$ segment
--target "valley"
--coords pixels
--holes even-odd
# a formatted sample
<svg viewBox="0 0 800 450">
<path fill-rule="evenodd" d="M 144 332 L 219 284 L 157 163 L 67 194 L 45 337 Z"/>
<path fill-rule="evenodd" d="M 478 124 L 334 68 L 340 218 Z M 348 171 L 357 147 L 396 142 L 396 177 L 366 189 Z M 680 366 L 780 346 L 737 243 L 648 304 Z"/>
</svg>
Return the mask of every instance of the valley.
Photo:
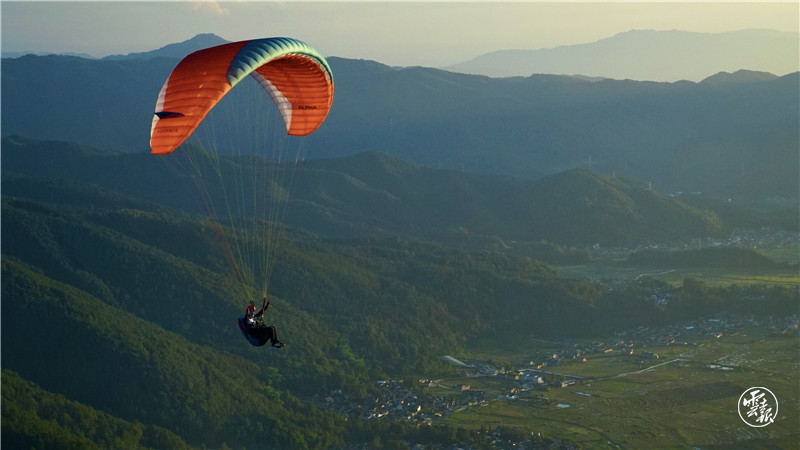
<svg viewBox="0 0 800 450">
<path fill-rule="evenodd" d="M 651 345 L 633 346 L 630 353 L 591 353 L 585 355 L 587 362 L 573 359 L 559 366 L 557 370 L 581 376 L 579 381 L 564 387 L 548 387 L 546 391 L 534 391 L 453 414 L 449 420 L 472 429 L 490 428 L 511 423 L 524 429 L 535 430 L 556 439 L 567 439 L 581 447 L 619 446 L 624 448 L 706 446 L 739 446 L 743 442 L 771 442 L 779 447 L 790 448 L 798 437 L 797 424 L 800 419 L 796 406 L 800 398 L 796 375 L 800 369 L 798 357 L 798 316 L 789 316 L 771 323 L 743 320 L 719 336 L 693 336 L 689 340 L 668 345 Z M 760 429 L 746 426 L 737 414 L 737 399 L 750 386 L 765 386 L 777 394 L 782 407 L 774 424 Z M 658 334 L 659 330 L 646 330 L 648 334 Z M 647 354 L 657 354 L 659 359 L 653 359 Z"/>
<path fill-rule="evenodd" d="M 483 343 L 467 354 L 481 359 L 446 357 L 459 375 L 437 379 L 378 381 L 376 393 L 363 399 L 349 398 L 337 390 L 318 403 L 359 420 L 374 421 L 402 420 L 426 427 L 439 422 L 466 428 L 490 444 L 531 448 L 542 437 L 582 448 L 604 446 L 627 448 L 737 446 L 744 442 L 768 442 L 788 448 L 799 437 L 795 425 L 800 419 L 796 406 L 800 400 L 796 374 L 800 371 L 800 316 L 792 315 L 764 320 L 747 317 L 731 317 L 696 320 L 668 327 L 639 328 L 589 340 L 564 340 L 520 339 L 526 344 L 507 347 L 499 340 Z M 746 426 L 737 415 L 737 399 L 750 386 L 767 386 L 779 397 L 780 407 L 773 426 L 761 429 Z"/>
<path fill-rule="evenodd" d="M 4 441 L 37 446 L 90 441 L 105 446 L 314 447 L 436 445 L 573 448 L 606 445 L 638 447 L 650 442 L 673 446 L 767 442 L 781 444 L 797 437 L 786 427 L 796 420 L 797 324 L 797 234 L 789 212 L 779 209 L 759 215 L 717 204 L 695 206 L 629 182 L 579 169 L 532 183 L 420 167 L 377 152 L 308 164 L 296 193 L 269 294 L 274 306 L 270 314 L 288 348 L 270 352 L 246 346 L 234 324 L 244 298 L 226 262 L 225 253 L 212 227 L 174 175 L 146 155 L 126 155 L 67 143 L 3 138 L 3 368 Z M 777 390 L 786 414 L 766 429 L 748 430 L 730 406 L 757 374 Z M 30 311 L 41 311 L 39 323 L 70 340 L 32 341 L 25 330 Z M 72 411 L 56 419 L 49 437 L 28 431 L 25 424 L 44 423 L 60 411 Z M 70 376 L 64 377 L 47 369 L 55 360 Z M 246 433 L 253 428 L 272 430 L 266 437 Z M 392 207 L 373 207 L 387 197 Z M 39 164 L 56 154 L 58 163 Z M 620 425 L 624 416 L 634 428 Z"/>
</svg>

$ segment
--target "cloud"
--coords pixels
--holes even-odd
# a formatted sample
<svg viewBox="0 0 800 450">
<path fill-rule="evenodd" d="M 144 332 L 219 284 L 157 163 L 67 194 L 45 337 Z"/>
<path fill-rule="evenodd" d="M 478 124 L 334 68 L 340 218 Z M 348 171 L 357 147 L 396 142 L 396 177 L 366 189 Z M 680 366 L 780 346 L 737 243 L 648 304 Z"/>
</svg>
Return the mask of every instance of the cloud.
<svg viewBox="0 0 800 450">
<path fill-rule="evenodd" d="M 207 13 L 215 15 L 229 15 L 230 11 L 226 8 L 222 6 L 220 2 L 216 1 L 203 1 L 194 3 L 193 10 L 203 13 Z"/>
</svg>

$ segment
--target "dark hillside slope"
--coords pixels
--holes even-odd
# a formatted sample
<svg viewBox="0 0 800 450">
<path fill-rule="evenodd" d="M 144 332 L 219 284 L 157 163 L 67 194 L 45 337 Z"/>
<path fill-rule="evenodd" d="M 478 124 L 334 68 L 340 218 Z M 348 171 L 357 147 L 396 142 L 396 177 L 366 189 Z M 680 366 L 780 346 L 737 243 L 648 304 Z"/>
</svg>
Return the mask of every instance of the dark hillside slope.
<svg viewBox="0 0 800 450">
<path fill-rule="evenodd" d="M 564 244 L 617 244 L 654 239 L 671 239 L 689 236 L 718 236 L 723 230 L 723 225 L 712 211 L 695 208 L 636 183 L 614 179 L 585 170 L 573 170 L 534 182 L 419 167 L 382 154 L 370 153 L 332 161 L 314 161 L 307 163 L 297 190 L 293 214 L 302 214 L 315 206 L 312 211 L 324 211 L 328 217 L 338 217 L 341 223 L 368 224 L 383 230 L 398 232 L 410 230 L 425 233 L 441 230 L 499 237 L 503 239 L 530 241 L 543 239 Z"/>
<path fill-rule="evenodd" d="M 100 186 L 136 199 L 186 209 L 198 209 L 197 197 L 190 182 L 181 179 L 173 164 L 161 157 L 147 153 L 122 153 L 111 150 L 104 150 L 64 141 L 49 141 L 31 140 L 15 136 L 2 139 L 2 154 L 3 173 L 19 173 L 41 178 L 48 178 L 72 180 Z"/>
<path fill-rule="evenodd" d="M 567 287 L 549 287 L 550 282 L 566 284 L 542 267 L 523 258 L 472 256 L 464 250 L 446 250 L 430 243 L 424 246 L 395 239 L 362 239 L 340 243 L 318 236 L 299 233 L 300 241 L 283 241 L 270 290 L 288 338 L 297 348 L 290 356 L 276 355 L 270 364 L 282 372 L 286 385 L 299 390 L 323 391 L 329 377 L 348 379 L 369 376 L 363 361 L 381 362 L 371 370 L 407 370 L 412 366 L 428 364 L 448 348 L 458 348 L 474 329 L 463 325 L 475 320 L 475 311 L 486 317 L 508 317 L 508 308 L 526 308 L 540 296 L 526 293 L 530 287 L 510 280 L 536 278 L 535 291 L 549 292 L 548 302 L 569 304 L 575 301 Z M 74 181 L 38 179 L 16 175 L 3 177 L 3 252 L 53 280 L 70 285 L 115 308 L 119 308 L 193 342 L 240 354 L 241 338 L 231 319 L 239 314 L 244 300 L 213 234 L 205 222 L 120 195 L 118 208 L 110 201 L 118 194 Z M 503 309 L 474 296 L 487 290 L 515 299 Z M 413 171 L 419 169 L 383 155 L 367 155 L 366 159 Z M 312 370 L 292 371 L 299 358 L 319 360 Z M 480 279 L 468 281 L 472 288 L 458 287 L 465 281 L 464 273 L 481 274 Z M 436 342 L 426 342 L 431 328 L 441 331 Z M 385 360 L 384 355 L 400 355 L 413 353 L 412 361 L 397 357 Z M 393 324 L 407 323 L 401 337 Z M 549 323 L 565 325 L 560 315 Z M 348 357 L 348 344 L 359 357 Z M 372 231 L 372 237 L 385 234 Z"/>
<path fill-rule="evenodd" d="M 4 369 L 2 373 L 2 444 L 9 448 L 155 448 L 188 449 L 189 445 L 182 439 L 163 427 L 144 425 L 140 422 L 129 422 L 67 398 L 62 395 L 46 391 L 13 371 Z"/>
<path fill-rule="evenodd" d="M 71 284 L 107 303 L 124 309 L 174 332 L 187 333 L 186 337 L 204 343 L 217 340 L 221 337 L 207 335 L 203 329 L 213 325 L 216 317 L 233 316 L 238 312 L 238 303 L 233 303 L 228 294 L 235 291 L 230 280 L 155 247 L 147 245 L 106 226 L 93 223 L 91 217 L 67 213 L 54 207 L 25 201 L 3 198 L 3 253 L 36 267 L 52 279 Z M 186 320 L 192 321 L 196 326 L 184 330 Z M 231 329 L 226 339 L 234 338 L 236 330 Z M 192 306 L 187 309 L 187 297 L 192 299 Z M 152 303 L 158 298 L 158 308 Z"/>
<path fill-rule="evenodd" d="M 123 231 L 153 222 L 147 209 L 135 210 L 129 199 L 123 201 L 124 208 L 81 206 L 92 188 L 54 181 L 52 186 L 62 188 L 63 206 L 21 198 L 25 183 L 17 183 L 15 197 L 4 196 L 2 299 L 3 366 L 50 392 L 120 419 L 171 430 L 191 445 L 299 448 L 342 447 L 342 422 L 295 399 L 294 395 L 310 396 L 341 388 L 362 396 L 372 379 L 416 373 L 441 371 L 439 355 L 460 349 L 465 340 L 479 335 L 526 331 L 531 310 L 545 322 L 536 333 L 558 333 L 591 325 L 590 288 L 560 278 L 546 266 L 525 258 L 441 248 L 396 239 L 335 242 L 318 239 L 284 243 L 274 278 L 273 300 L 281 333 L 291 344 L 289 352 L 270 352 L 245 345 L 234 324 L 241 304 L 225 277 L 132 238 Z M 39 196 L 49 184 L 33 182 Z M 115 213 L 128 216 L 126 220 L 108 220 Z M 66 198 L 72 189 L 79 194 L 75 202 Z M 45 331 L 32 338 L 31 326 Z M 94 197 L 110 199 L 100 190 Z"/>
<path fill-rule="evenodd" d="M 247 302 L 218 241 L 206 221 L 122 197 L 118 207 L 106 202 L 115 196 L 100 188 L 74 182 L 34 179 L 18 175 L 3 177 L 3 255 L 17 259 L 47 277 L 72 286 L 113 307 L 121 309 L 192 341 L 222 350 L 248 355 L 235 321 Z M 448 325 L 443 328 L 444 338 L 417 349 L 430 327 L 453 322 L 445 309 L 437 309 L 431 296 L 415 295 L 413 286 L 392 281 L 391 276 L 376 273 L 371 261 L 345 257 L 322 244 L 300 244 L 288 241 L 281 244 L 281 256 L 270 293 L 282 331 L 283 339 L 293 344 L 293 352 L 274 354 L 264 363 L 285 372 L 279 379 L 300 392 L 311 393 L 325 392 L 327 381 L 337 385 L 347 378 L 363 379 L 371 374 L 357 357 L 342 357 L 340 346 L 347 348 L 347 341 L 372 329 L 363 322 L 388 321 L 378 332 L 390 328 L 398 313 L 387 298 L 406 297 L 404 313 L 418 309 L 434 311 L 408 323 L 414 331 L 412 337 L 402 340 L 364 339 L 358 353 L 377 360 L 401 347 L 416 349 L 414 361 L 391 359 L 373 367 L 381 373 L 396 366 L 405 368 L 435 360 L 444 349 L 459 345 L 459 338 Z M 291 369 L 304 360 L 317 360 L 315 366 L 299 372 Z M 89 198 L 103 199 L 96 204 L 85 202 Z M 48 199 L 58 199 L 59 204 L 48 203 Z M 55 190 L 59 192 L 51 197 L 46 192 Z"/>
<path fill-rule="evenodd" d="M 339 159 L 310 161 L 306 162 L 296 191 L 292 214 L 302 214 L 312 206 L 314 210 L 323 210 L 330 214 L 342 217 L 342 221 L 371 224 L 379 229 L 394 233 L 426 234 L 436 230 L 452 230 L 462 227 L 480 234 L 510 237 L 505 223 L 508 219 L 497 207 L 510 192 L 517 191 L 522 184 L 519 180 L 498 176 L 485 176 L 453 171 L 426 168 L 382 153 L 371 152 Z M 362 226 L 360 232 L 369 232 L 369 226 Z"/>
<path fill-rule="evenodd" d="M 278 393 L 262 388 L 258 367 L 244 359 L 193 343 L 76 289 L 27 270 L 19 263 L 4 258 L 2 293 L 3 365 L 43 388 L 128 421 L 138 421 L 174 430 L 192 445 L 205 444 L 218 447 L 226 444 L 252 446 L 262 445 L 277 446 L 315 445 L 312 441 L 296 441 L 294 436 L 308 420 L 285 409 Z M 30 338 L 31 311 L 36 311 L 36 324 L 56 339 Z M 267 436 L 252 433 L 253 424 L 275 430 Z M 293 417 L 295 425 L 283 421 L 284 432 L 275 427 L 277 417 Z M 331 445 L 331 442 L 317 442 L 316 445 Z"/>
<path fill-rule="evenodd" d="M 161 86 L 176 64 L 174 58 L 153 58 L 144 62 L 137 60 L 107 61 L 52 55 L 43 57 L 28 55 L 15 59 L 4 59 L 2 66 L 2 110 L 4 135 L 17 134 L 45 139 L 61 139 L 90 145 L 101 148 L 110 148 L 128 151 L 144 151 L 148 146 L 151 121 L 156 99 Z M 155 92 L 144 96 L 144 92 Z"/>
<path fill-rule="evenodd" d="M 183 214 L 170 215 L 166 210 L 86 207 L 72 209 L 22 198 L 24 191 L 17 191 L 17 197 L 3 196 L 3 255 L 19 261 L 49 278 L 76 288 L 113 307 L 118 308 L 196 343 L 245 355 L 252 349 L 242 346 L 242 337 L 235 320 L 248 302 L 214 234 L 205 223 L 190 220 Z M 324 353 L 337 345 L 337 339 L 331 339 L 329 326 L 281 299 L 285 291 L 271 292 L 273 304 L 279 305 L 281 323 L 294 330 L 309 330 L 287 335 L 297 348 L 288 359 L 285 354 L 276 354 L 268 362 L 274 367 L 283 369 L 296 363 L 295 358 L 324 358 Z M 286 374 L 286 384 L 302 387 L 304 380 L 319 376 L 318 371 L 334 371 L 327 365 L 340 363 L 328 359 L 311 370 Z M 309 274 L 306 285 L 320 284 Z M 285 277 L 296 281 L 296 272 L 291 272 Z M 300 266 L 298 271 L 307 275 L 307 270 Z M 338 367 L 344 372 L 351 371 L 346 367 Z M 36 187 L 36 182 L 24 183 Z"/>
<path fill-rule="evenodd" d="M 724 227 L 711 211 L 696 208 L 632 182 L 603 176 L 584 170 L 571 171 L 534 182 L 499 176 L 481 175 L 421 167 L 384 154 L 373 152 L 341 159 L 308 161 L 299 169 L 286 222 L 290 226 L 330 236 L 379 236 L 399 233 L 422 237 L 445 232 L 498 237 L 505 240 L 539 241 L 543 239 L 564 244 L 587 243 L 620 244 L 679 237 L 717 236 Z M 206 214 L 198 208 L 197 193 L 188 181 L 189 176 L 161 158 L 146 154 L 107 154 L 99 156 L 79 152 L 73 157 L 60 150 L 72 144 L 9 138 L 3 140 L 2 162 L 4 171 L 74 180 L 98 185 L 129 197 Z M 254 162 L 226 156 L 224 167 Z M 55 154 L 60 164 L 38 165 L 36 160 L 47 160 Z M 212 198 L 214 205 L 224 205 L 224 198 Z M 233 181 L 237 176 L 229 174 L 222 179 Z M 220 195 L 224 191 L 220 188 L 209 195 Z"/>
<path fill-rule="evenodd" d="M 211 224 L 207 221 L 199 221 L 196 216 L 173 209 L 169 209 L 158 203 L 135 199 L 110 190 L 68 179 L 33 177 L 11 173 L 4 173 L 2 179 L 2 190 L 8 196 L 20 201 L 24 199 L 30 206 L 36 205 L 38 211 L 48 210 L 43 204 L 58 205 L 58 211 L 53 211 L 51 215 L 90 211 L 89 219 L 94 223 L 115 230 L 148 246 L 156 248 L 209 270 L 220 271 L 223 258 Z"/>
<path fill-rule="evenodd" d="M 620 180 L 579 169 L 552 176 L 531 184 L 525 196 L 538 207 L 525 210 L 531 214 L 524 221 L 532 224 L 532 234 L 548 235 L 554 242 L 567 242 L 571 239 L 582 239 L 582 244 L 592 244 L 587 238 L 597 237 L 596 242 L 601 244 L 631 242 L 639 242 L 650 239 L 683 239 L 689 236 L 719 236 L 723 231 L 723 225 L 713 211 L 690 206 L 640 184 L 624 180 Z"/>
</svg>

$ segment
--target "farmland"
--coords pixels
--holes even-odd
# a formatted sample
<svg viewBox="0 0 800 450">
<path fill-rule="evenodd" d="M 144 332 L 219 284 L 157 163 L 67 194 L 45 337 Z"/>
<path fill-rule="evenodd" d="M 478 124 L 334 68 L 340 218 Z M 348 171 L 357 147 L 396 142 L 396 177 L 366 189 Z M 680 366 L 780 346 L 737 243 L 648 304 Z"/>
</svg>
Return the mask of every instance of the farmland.
<svg viewBox="0 0 800 450">
<path fill-rule="evenodd" d="M 563 264 L 553 266 L 564 276 L 602 281 L 613 283 L 650 277 L 659 279 L 678 286 L 686 277 L 698 278 L 713 286 L 748 285 L 754 284 L 792 286 L 800 285 L 800 273 L 797 266 L 800 253 L 800 237 L 797 233 L 781 232 L 759 234 L 751 233 L 734 233 L 726 240 L 720 241 L 716 240 L 669 242 L 658 245 L 627 248 L 594 249 L 592 261 L 579 264 Z M 654 248 L 667 252 L 690 252 L 694 250 L 713 248 L 719 249 L 734 248 L 742 250 L 751 249 L 757 250 L 756 254 L 768 259 L 774 264 L 768 266 L 738 267 L 722 264 L 723 261 L 713 261 L 704 265 L 691 267 L 686 266 L 674 267 L 630 264 L 629 258 L 637 252 Z"/>
<path fill-rule="evenodd" d="M 497 377 L 468 377 L 447 380 L 448 386 L 470 384 L 471 392 L 489 390 L 491 400 L 451 413 L 448 423 L 476 430 L 491 430 L 500 425 L 569 441 L 583 447 L 618 446 L 625 448 L 701 447 L 753 445 L 760 442 L 789 449 L 798 443 L 800 391 L 798 382 L 800 350 L 796 316 L 785 319 L 781 324 L 746 320 L 718 335 L 660 345 L 631 346 L 628 352 L 616 351 L 587 354 L 562 361 L 550 371 L 582 377 L 575 383 L 563 387 L 551 380 L 542 387 L 521 390 L 514 376 L 520 369 L 505 370 L 504 383 L 499 382 Z M 740 419 L 737 410 L 738 397 L 751 386 L 764 386 L 776 394 L 780 407 L 775 422 L 763 428 L 751 428 Z M 497 358 L 507 361 L 519 368 L 529 368 L 531 363 L 516 346 L 507 356 L 497 352 Z M 546 352 L 565 347 L 565 342 L 552 342 Z M 584 342 L 570 342 L 568 346 L 589 344 Z M 547 344 L 539 339 L 534 345 L 541 347 Z"/>
</svg>

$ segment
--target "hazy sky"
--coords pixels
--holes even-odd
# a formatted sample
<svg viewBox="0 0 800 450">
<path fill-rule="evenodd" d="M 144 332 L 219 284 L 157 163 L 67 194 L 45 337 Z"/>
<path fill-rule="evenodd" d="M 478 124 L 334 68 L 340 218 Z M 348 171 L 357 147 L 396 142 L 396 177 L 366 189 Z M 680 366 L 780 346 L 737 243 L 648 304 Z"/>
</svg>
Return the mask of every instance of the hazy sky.
<svg viewBox="0 0 800 450">
<path fill-rule="evenodd" d="M 325 55 L 375 60 L 390 65 L 439 67 L 461 62 L 494 50 L 551 48 L 556 46 L 592 42 L 632 29 L 679 30 L 702 32 L 720 32 L 751 28 L 766 28 L 784 31 L 798 31 L 800 18 L 799 2 L 713 2 L 709 3 L 641 2 L 399 2 L 194 2 L 184 1 L 162 2 L 17 2 L 4 0 L 0 2 L 2 18 L 2 51 L 73 52 L 101 56 L 153 50 L 168 44 L 186 40 L 200 33 L 213 33 L 231 41 L 273 36 L 291 36 L 306 41 Z"/>
</svg>

